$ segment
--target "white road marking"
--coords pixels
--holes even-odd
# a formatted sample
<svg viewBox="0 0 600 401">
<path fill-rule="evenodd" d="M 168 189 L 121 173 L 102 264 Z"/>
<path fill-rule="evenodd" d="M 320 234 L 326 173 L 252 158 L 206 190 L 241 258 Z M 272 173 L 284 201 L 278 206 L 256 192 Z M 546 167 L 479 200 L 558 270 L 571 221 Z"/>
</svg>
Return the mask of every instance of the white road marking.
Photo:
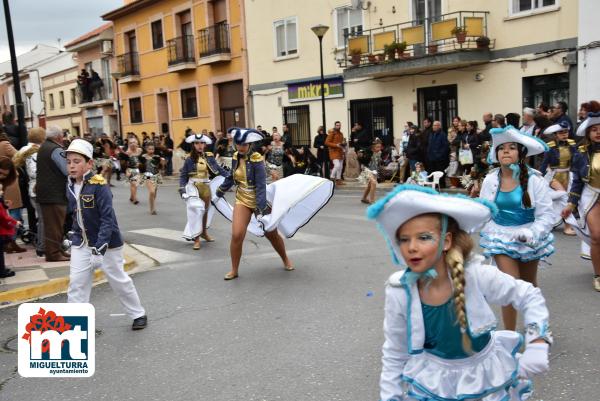
<svg viewBox="0 0 600 401">
<path fill-rule="evenodd" d="M 175 230 L 157 227 L 156 228 L 143 229 L 128 231 L 132 233 L 145 235 L 158 238 L 172 240 L 180 242 L 185 241 L 182 237 L 182 230 Z"/>
</svg>

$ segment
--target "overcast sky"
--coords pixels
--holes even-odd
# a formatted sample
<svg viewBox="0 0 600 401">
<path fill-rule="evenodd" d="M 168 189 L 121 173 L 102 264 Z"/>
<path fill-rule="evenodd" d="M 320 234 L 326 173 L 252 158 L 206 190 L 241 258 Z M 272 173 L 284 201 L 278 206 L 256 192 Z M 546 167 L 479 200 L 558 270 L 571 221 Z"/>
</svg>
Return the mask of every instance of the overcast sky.
<svg viewBox="0 0 600 401">
<path fill-rule="evenodd" d="M 123 0 L 9 0 L 16 51 L 17 55 L 27 52 L 37 44 L 42 43 L 58 47 L 58 38 L 60 38 L 61 48 L 66 43 L 105 23 L 99 16 L 124 4 Z M 10 59 L 5 21 L 4 8 L 0 5 L 0 62 Z"/>
</svg>

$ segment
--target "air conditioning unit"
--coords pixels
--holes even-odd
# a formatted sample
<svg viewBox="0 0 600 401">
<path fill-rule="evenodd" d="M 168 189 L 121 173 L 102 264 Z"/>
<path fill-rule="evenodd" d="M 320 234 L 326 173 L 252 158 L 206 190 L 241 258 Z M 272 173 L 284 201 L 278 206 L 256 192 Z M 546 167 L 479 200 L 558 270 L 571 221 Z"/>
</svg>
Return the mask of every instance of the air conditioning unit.
<svg viewBox="0 0 600 401">
<path fill-rule="evenodd" d="M 113 44 L 111 40 L 106 40 L 102 41 L 102 53 L 105 54 L 112 54 L 113 52 Z"/>
</svg>

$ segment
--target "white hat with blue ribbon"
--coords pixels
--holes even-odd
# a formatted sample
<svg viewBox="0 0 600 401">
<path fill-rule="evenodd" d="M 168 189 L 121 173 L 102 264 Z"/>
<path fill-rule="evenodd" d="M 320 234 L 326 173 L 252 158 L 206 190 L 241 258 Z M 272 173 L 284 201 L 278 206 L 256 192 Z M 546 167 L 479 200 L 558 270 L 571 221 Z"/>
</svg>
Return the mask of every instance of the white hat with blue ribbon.
<svg viewBox="0 0 600 401">
<path fill-rule="evenodd" d="M 383 234 L 391 251 L 394 263 L 400 265 L 404 263 L 396 236 L 398 228 L 407 221 L 419 215 L 435 213 L 453 218 L 458 224 L 461 229 L 469 233 L 480 230 L 496 213 L 498 209 L 494 203 L 481 199 L 474 199 L 461 195 L 442 194 L 432 189 L 415 185 L 400 185 L 367 209 L 367 217 L 376 222 L 378 227 Z"/>
<path fill-rule="evenodd" d="M 508 125 L 503 128 L 494 128 L 490 130 L 490 132 L 492 139 L 492 146 L 489 153 L 488 158 L 492 163 L 497 163 L 497 147 L 505 143 L 518 143 L 524 146 L 527 150 L 527 156 L 531 156 L 543 153 L 549 150 L 548 145 L 540 139 L 525 133 L 521 132 L 512 126 Z"/>
<path fill-rule="evenodd" d="M 254 129 L 242 128 L 234 127 L 227 130 L 233 137 L 235 144 L 247 144 L 263 140 L 264 138 L 262 133 Z"/>
<path fill-rule="evenodd" d="M 576 135 L 579 136 L 585 136 L 587 128 L 588 128 L 595 125 L 600 125 L 600 112 L 598 112 L 594 113 L 590 112 L 587 117 L 580 125 L 577 130 Z"/>
<path fill-rule="evenodd" d="M 548 135 L 563 131 L 569 131 L 570 127 L 568 123 L 565 121 L 560 122 L 560 123 L 552 125 L 549 127 L 545 129 L 543 133 L 546 135 Z"/>
<path fill-rule="evenodd" d="M 190 135 L 185 139 L 186 143 L 194 143 L 198 142 L 207 144 L 208 145 L 212 144 L 212 140 L 209 136 L 202 134 L 197 134 L 193 133 Z"/>
</svg>

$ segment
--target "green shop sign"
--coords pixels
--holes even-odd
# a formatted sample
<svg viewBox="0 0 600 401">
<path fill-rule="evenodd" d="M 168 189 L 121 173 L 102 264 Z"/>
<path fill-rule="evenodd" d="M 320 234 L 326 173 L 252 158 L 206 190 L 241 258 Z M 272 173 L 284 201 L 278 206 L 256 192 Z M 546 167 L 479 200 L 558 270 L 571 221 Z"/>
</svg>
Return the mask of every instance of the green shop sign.
<svg viewBox="0 0 600 401">
<path fill-rule="evenodd" d="M 288 84 L 288 94 L 289 102 L 298 102 L 316 100 L 321 99 L 321 85 L 320 80 L 316 80 L 312 81 L 306 81 Z M 325 98 L 339 98 L 344 97 L 344 84 L 343 77 L 337 77 L 335 78 L 325 79 L 323 85 Z"/>
</svg>

